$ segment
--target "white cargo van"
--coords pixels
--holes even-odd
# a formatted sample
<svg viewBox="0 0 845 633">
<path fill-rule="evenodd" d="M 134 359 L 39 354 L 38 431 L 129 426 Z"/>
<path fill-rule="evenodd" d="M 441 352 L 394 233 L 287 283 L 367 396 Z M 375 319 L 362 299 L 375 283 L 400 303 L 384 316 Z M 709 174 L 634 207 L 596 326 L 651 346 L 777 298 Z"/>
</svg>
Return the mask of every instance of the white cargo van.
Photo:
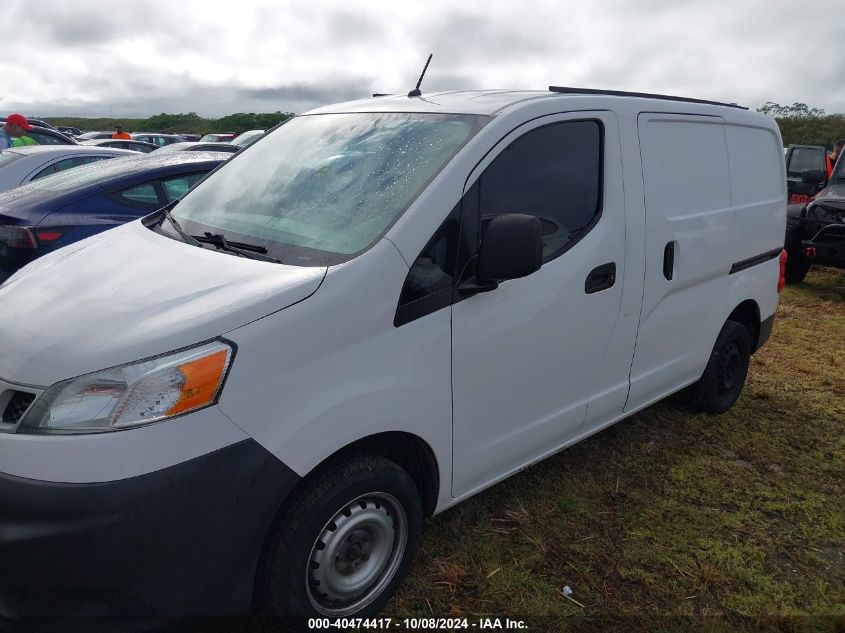
<svg viewBox="0 0 845 633">
<path fill-rule="evenodd" d="M 11 615 L 58 613 L 183 614 L 244 612 L 257 599 L 270 613 L 308 617 L 364 616 L 379 611 L 407 572 L 419 541 L 423 519 L 687 386 L 703 410 L 720 414 L 737 401 L 751 355 L 771 333 L 782 275 L 786 187 L 781 137 L 773 119 L 736 106 L 670 97 L 554 88 L 547 91 L 481 91 L 383 97 L 324 107 L 293 119 L 223 165 L 171 208 L 45 256 L 16 274 L 0 288 L 0 613 Z"/>
</svg>

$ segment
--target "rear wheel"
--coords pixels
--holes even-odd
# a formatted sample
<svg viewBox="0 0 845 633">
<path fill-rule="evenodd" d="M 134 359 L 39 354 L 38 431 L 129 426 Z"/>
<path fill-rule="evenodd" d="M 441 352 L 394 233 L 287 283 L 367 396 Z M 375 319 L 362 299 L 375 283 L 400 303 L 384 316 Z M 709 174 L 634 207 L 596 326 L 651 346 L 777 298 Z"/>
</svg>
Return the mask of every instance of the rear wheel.
<svg viewBox="0 0 845 633">
<path fill-rule="evenodd" d="M 798 252 L 793 251 L 789 252 L 785 272 L 785 280 L 787 284 L 797 284 L 803 281 L 807 274 L 811 266 L 811 262 L 800 255 Z"/>
<path fill-rule="evenodd" d="M 292 617 L 302 620 L 315 617 L 331 618 L 370 617 L 378 613 L 391 596 L 406 573 L 419 543 L 422 523 L 422 503 L 415 484 L 403 469 L 390 460 L 375 456 L 361 456 L 326 469 L 304 485 L 280 518 L 270 540 L 259 585 L 267 609 L 272 615 Z"/>
<path fill-rule="evenodd" d="M 738 322 L 729 320 L 724 325 L 713 348 L 709 361 L 700 380 L 691 387 L 690 392 L 692 404 L 697 408 L 710 414 L 720 414 L 730 409 L 740 396 L 747 374 L 751 352 L 751 337 L 746 327 Z"/>
</svg>

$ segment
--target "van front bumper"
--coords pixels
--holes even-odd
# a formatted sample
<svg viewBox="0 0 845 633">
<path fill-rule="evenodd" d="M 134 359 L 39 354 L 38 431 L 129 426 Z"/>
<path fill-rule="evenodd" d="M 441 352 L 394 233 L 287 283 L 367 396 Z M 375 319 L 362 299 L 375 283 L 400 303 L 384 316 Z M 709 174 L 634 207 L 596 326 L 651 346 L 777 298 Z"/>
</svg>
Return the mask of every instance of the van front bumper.
<svg viewBox="0 0 845 633">
<path fill-rule="evenodd" d="M 285 497 L 301 478 L 254 441 L 247 439 L 203 456 L 152 473 L 114 482 L 78 484 L 43 482 L 0 473 L 0 617 L 19 619 L 34 616 L 166 616 L 239 614 L 249 610 L 258 562 L 267 533 Z"/>
</svg>

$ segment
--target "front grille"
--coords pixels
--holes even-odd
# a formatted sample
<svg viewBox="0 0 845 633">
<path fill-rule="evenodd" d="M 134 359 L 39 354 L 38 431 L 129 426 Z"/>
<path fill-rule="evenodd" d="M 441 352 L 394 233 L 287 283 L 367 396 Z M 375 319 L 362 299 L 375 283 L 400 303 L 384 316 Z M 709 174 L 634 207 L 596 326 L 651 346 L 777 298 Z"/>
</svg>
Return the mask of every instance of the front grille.
<svg viewBox="0 0 845 633">
<path fill-rule="evenodd" d="M 841 224 L 829 225 L 827 227 L 823 227 L 819 234 L 814 238 L 814 242 L 821 244 L 841 245 L 845 245 L 845 225 Z"/>
<path fill-rule="evenodd" d="M 17 424 L 25 412 L 35 399 L 35 395 L 27 392 L 16 391 L 14 392 L 3 413 L 2 420 L 4 423 Z"/>
<path fill-rule="evenodd" d="M 845 209 L 826 205 L 818 202 L 815 206 L 815 214 L 817 218 L 824 219 L 831 222 L 845 222 Z"/>
</svg>

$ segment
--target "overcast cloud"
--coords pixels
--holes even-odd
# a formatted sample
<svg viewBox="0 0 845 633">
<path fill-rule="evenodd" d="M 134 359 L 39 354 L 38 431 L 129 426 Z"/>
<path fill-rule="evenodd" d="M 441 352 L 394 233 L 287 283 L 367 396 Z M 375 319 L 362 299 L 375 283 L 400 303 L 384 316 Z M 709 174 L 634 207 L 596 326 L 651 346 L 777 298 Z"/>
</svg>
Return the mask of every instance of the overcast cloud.
<svg viewBox="0 0 845 633">
<path fill-rule="evenodd" d="M 729 101 L 756 107 L 769 99 L 786 105 L 798 101 L 833 112 L 845 112 L 845 0 L 817 0 L 812 3 L 781 0 L 616 0 L 574 3 L 485 0 L 481 2 L 355 2 L 330 0 L 295 3 L 251 0 L 220 2 L 205 0 L 3 0 L 3 53 L 0 59 L 0 112 L 21 111 L 32 116 L 73 115 L 126 117 L 193 111 L 209 117 L 247 111 L 302 111 L 328 103 L 368 96 L 373 92 L 401 92 L 411 90 L 429 51 L 435 55 L 423 86 L 424 91 L 485 88 L 545 88 L 551 84 L 657 92 Z"/>
</svg>

